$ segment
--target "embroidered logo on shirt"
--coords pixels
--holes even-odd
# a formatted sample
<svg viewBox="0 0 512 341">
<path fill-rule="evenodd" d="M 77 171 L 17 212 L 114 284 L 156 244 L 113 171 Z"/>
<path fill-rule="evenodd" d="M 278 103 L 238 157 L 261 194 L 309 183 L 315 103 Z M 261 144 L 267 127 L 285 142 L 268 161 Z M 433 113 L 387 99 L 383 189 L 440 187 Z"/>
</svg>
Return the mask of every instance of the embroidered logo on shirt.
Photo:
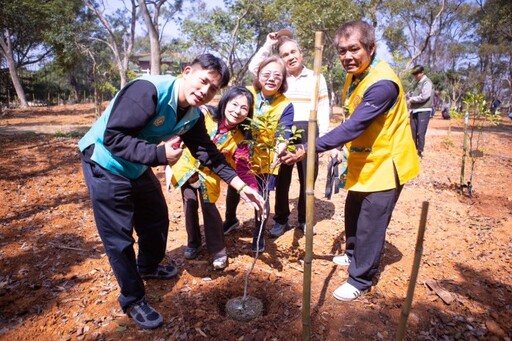
<svg viewBox="0 0 512 341">
<path fill-rule="evenodd" d="M 156 118 L 154 122 L 154 126 L 157 127 L 162 126 L 164 124 L 165 120 L 165 116 L 160 116 Z"/>
</svg>

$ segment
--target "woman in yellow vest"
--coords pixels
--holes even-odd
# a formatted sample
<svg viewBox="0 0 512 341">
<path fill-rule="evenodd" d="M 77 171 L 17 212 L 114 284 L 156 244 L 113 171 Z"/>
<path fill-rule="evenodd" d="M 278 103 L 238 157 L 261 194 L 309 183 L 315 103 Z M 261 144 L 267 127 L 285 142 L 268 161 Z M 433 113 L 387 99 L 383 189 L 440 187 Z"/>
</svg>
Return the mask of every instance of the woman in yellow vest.
<svg viewBox="0 0 512 341">
<path fill-rule="evenodd" d="M 224 239 L 221 216 L 215 204 L 220 194 L 220 178 L 207 167 L 202 167 L 198 160 L 193 157 L 188 149 L 184 149 L 183 154 L 177 163 L 172 166 L 172 175 L 171 182 L 176 187 L 180 187 L 183 199 L 186 226 L 188 238 L 187 247 L 184 253 L 185 259 L 193 259 L 197 257 L 201 246 L 201 236 L 198 213 L 198 201 L 200 201 L 203 214 L 206 247 L 209 253 L 213 255 L 213 269 L 224 269 L 228 263 L 228 259 Z M 247 119 L 253 116 L 254 97 L 250 91 L 244 87 L 236 86 L 228 90 L 219 102 L 218 107 L 205 106 L 201 107 L 207 131 L 210 137 L 220 151 L 225 155 L 226 159 L 236 171 L 238 176 L 253 189 L 257 189 L 257 183 L 254 175 L 251 170 L 249 145 L 243 143 L 244 139 L 250 138 L 250 131 L 242 127 L 250 124 Z"/>
<path fill-rule="evenodd" d="M 252 124 L 253 137 L 255 140 L 253 153 L 251 161 L 253 165 L 252 172 L 257 176 L 259 191 L 266 200 L 265 206 L 266 218 L 263 222 L 255 214 L 255 229 L 253 235 L 252 252 L 264 252 L 265 242 L 263 234 L 268 217 L 269 209 L 268 193 L 273 187 L 279 168 L 274 160 L 276 155 L 285 149 L 288 141 L 292 137 L 291 130 L 294 118 L 293 106 L 283 93 L 287 90 L 286 73 L 286 67 L 283 61 L 275 56 L 268 57 L 260 64 L 253 82 L 253 86 L 248 89 L 254 94 L 255 100 L 254 117 Z M 236 192 L 228 189 L 226 203 L 226 221 L 223 226 L 226 234 L 238 226 L 240 221 L 236 218 L 236 207 L 240 198 Z M 264 128 L 257 125 L 262 122 L 268 123 Z M 256 118 L 266 116 L 261 121 Z M 268 149 L 261 145 L 273 147 Z"/>
</svg>

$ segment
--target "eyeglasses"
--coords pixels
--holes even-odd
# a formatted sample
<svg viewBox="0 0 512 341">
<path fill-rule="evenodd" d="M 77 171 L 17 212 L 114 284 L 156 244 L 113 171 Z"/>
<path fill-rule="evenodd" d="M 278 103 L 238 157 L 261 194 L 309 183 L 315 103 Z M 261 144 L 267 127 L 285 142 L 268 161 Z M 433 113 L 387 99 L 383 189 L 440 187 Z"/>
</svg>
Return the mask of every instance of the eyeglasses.
<svg viewBox="0 0 512 341">
<path fill-rule="evenodd" d="M 271 75 L 275 80 L 279 81 L 283 79 L 283 75 L 280 73 L 271 73 L 267 72 L 259 75 L 260 78 L 265 81 L 269 79 L 270 79 Z"/>
</svg>

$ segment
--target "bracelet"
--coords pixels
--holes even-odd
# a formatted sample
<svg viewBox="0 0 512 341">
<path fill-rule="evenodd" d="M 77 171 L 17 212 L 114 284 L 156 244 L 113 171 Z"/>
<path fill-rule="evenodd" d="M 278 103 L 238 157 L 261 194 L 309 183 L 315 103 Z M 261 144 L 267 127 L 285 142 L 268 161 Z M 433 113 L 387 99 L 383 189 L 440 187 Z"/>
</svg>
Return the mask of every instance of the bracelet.
<svg viewBox="0 0 512 341">
<path fill-rule="evenodd" d="M 240 194 L 241 192 L 247 185 L 245 182 L 237 191 L 237 194 Z"/>
</svg>

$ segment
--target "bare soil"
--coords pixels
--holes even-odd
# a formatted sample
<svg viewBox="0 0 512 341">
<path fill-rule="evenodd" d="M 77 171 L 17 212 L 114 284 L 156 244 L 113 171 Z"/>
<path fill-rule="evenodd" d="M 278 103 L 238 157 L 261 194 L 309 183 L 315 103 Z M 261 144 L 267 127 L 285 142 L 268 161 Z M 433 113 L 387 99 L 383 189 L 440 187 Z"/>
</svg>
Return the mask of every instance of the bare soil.
<svg viewBox="0 0 512 341">
<path fill-rule="evenodd" d="M 264 301 L 264 316 L 249 322 L 237 322 L 225 316 L 225 305 L 229 299 L 243 295 L 245 273 L 254 259 L 250 248 L 253 219 L 251 210 L 242 204 L 238 213 L 244 225 L 226 238 L 231 263 L 225 271 L 213 271 L 208 253 L 203 250 L 197 260 L 188 261 L 182 256 L 187 241 L 180 193 L 176 191 L 166 192 L 171 220 L 166 259 L 180 268 L 179 278 L 169 281 L 147 281 L 147 299 L 164 315 L 164 326 L 154 331 L 142 331 L 121 311 L 117 302 L 118 288 L 96 231 L 88 194 L 82 175 L 76 142 L 95 118 L 90 104 L 8 111 L 0 119 L 0 263 L 0 340 L 302 340 L 303 261 L 305 253 L 305 236 L 294 228 L 278 239 L 267 238 L 267 245 L 249 278 L 249 294 Z M 438 113 L 430 123 L 420 176 L 405 186 L 389 227 L 379 275 L 371 292 L 355 301 L 344 303 L 333 298 L 332 292 L 347 279 L 347 270 L 331 262 L 332 256 L 344 251 L 343 209 L 346 193 L 342 190 L 330 200 L 324 198 L 326 158 L 322 158 L 315 190 L 315 218 L 317 233 L 313 241 L 311 310 L 311 340 L 391 340 L 395 338 L 416 252 L 422 252 L 422 259 L 407 327 L 407 340 L 512 340 L 512 181 L 512 122 L 505 117 L 499 127 L 485 127 L 481 140 L 482 157 L 477 159 L 472 180 L 473 198 L 459 192 L 462 152 L 462 129 L 459 122 L 443 120 Z M 415 251 L 422 204 L 425 200 L 430 204 L 423 249 Z M 296 226 L 297 180 L 291 187 L 290 203 L 293 208 L 290 223 Z M 165 185 L 163 167 L 154 170 Z M 224 212 L 224 197 L 217 206 Z"/>
</svg>

